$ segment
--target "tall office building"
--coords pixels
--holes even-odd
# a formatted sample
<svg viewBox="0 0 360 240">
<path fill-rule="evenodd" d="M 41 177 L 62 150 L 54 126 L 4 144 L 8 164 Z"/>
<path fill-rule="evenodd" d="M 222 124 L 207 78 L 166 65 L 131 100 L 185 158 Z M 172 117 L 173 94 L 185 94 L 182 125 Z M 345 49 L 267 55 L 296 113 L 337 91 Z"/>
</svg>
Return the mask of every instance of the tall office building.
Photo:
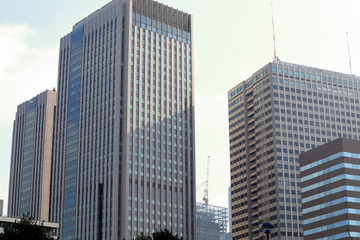
<svg viewBox="0 0 360 240">
<path fill-rule="evenodd" d="M 300 168 L 302 195 L 303 213 L 304 235 L 304 240 L 347 239 L 360 239 L 360 200 L 359 196 L 360 190 L 360 141 L 344 138 L 340 138 L 333 141 L 301 154 L 299 159 L 300 161 Z"/>
<path fill-rule="evenodd" d="M 51 221 L 60 223 L 60 238 L 64 240 L 73 239 L 132 239 L 142 232 L 146 235 L 151 235 L 152 231 L 166 228 L 186 239 L 195 239 L 195 179 L 193 82 L 192 17 L 188 14 L 151 0 L 114 0 L 74 25 L 72 32 L 61 39 L 59 57 L 58 92 L 54 142 L 51 199 Z"/>
<path fill-rule="evenodd" d="M 303 239 L 302 213 L 299 167 L 299 154 L 339 137 L 359 139 L 360 133 L 360 111 L 359 107 L 360 93 L 360 78 L 355 76 L 275 60 L 257 71 L 248 79 L 237 85 L 229 91 L 229 122 L 231 177 L 232 225 L 233 239 L 265 239 L 264 234 L 260 232 L 261 224 L 266 221 L 271 223 L 275 226 L 271 239 Z"/>
<path fill-rule="evenodd" d="M 10 174 L 8 204 L 8 216 L 21 217 L 23 213 L 29 212 L 33 217 L 40 220 L 49 221 L 50 171 L 51 173 L 52 150 L 53 128 L 53 124 L 56 101 L 56 92 L 48 90 L 27 101 L 19 105 L 18 104 L 16 116 L 13 127 L 13 131 Z"/>
</svg>

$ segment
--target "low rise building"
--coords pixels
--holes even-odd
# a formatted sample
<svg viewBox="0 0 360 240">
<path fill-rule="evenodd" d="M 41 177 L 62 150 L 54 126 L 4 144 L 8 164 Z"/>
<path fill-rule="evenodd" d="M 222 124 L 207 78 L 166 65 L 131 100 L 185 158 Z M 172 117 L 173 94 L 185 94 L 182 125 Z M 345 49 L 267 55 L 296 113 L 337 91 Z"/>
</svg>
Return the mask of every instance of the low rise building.
<svg viewBox="0 0 360 240">
<path fill-rule="evenodd" d="M 339 138 L 335 140 L 308 151 L 301 154 L 299 159 L 300 165 L 302 207 L 304 232 L 304 240 L 327 239 L 360 239 L 360 141 L 343 138 Z"/>
<path fill-rule="evenodd" d="M 46 232 L 53 236 L 56 229 L 57 230 L 59 228 L 59 224 L 58 223 L 54 223 L 42 221 L 36 221 L 36 224 L 39 225 L 43 225 Z M 19 218 L 0 216 L 0 234 L 1 232 L 2 234 L 4 225 L 10 225 L 21 220 L 20 218 Z M 54 240 L 58 238 L 54 236 Z"/>
</svg>

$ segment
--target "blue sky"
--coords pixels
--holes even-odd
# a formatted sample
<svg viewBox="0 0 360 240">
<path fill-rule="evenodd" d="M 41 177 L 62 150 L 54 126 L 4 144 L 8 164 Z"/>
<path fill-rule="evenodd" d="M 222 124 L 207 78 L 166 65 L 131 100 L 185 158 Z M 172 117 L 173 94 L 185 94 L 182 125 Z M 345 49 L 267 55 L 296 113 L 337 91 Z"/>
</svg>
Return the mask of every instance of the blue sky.
<svg viewBox="0 0 360 240">
<path fill-rule="evenodd" d="M 227 112 L 227 91 L 238 83 L 250 77 L 253 72 L 272 60 L 273 50 L 270 1 L 266 0 L 161 0 L 164 3 L 194 15 L 194 57 L 196 116 L 196 135 L 197 185 L 205 181 L 207 156 L 211 155 L 209 192 L 210 204 L 227 206 L 227 188 L 230 184 Z M 0 0 L 0 110 L 1 114 L 0 119 L 0 199 L 7 201 L 8 182 L 10 163 L 12 125 L 17 105 L 31 98 L 46 89 L 51 89 L 56 86 L 58 47 L 59 39 L 70 31 L 75 23 L 108 2 L 107 0 L 63 0 L 59 1 L 37 0 L 30 1 L 20 0 L 9 1 Z M 360 42 L 360 29 L 357 25 L 360 21 L 360 0 L 292 0 L 273 0 L 274 9 L 277 52 L 281 60 L 336 71 L 349 73 L 349 66 L 346 37 L 346 32 L 349 32 L 353 71 L 354 74 L 360 75 L 360 50 L 357 43 Z M 199 189 L 197 199 L 201 202 L 203 191 Z"/>
<path fill-rule="evenodd" d="M 52 1 L 44 0 L 34 0 L 30 1 L 22 0 L 17 0 L 11 1 L 1 0 L 0 14 L 2 23 L 13 24 L 21 24 L 28 23 L 30 29 L 36 31 L 36 35 L 29 39 L 30 46 L 38 47 L 56 44 L 60 40 L 58 39 L 67 33 L 75 22 L 81 20 L 81 18 L 86 16 L 94 10 L 109 2 L 105 0 L 88 1 L 84 0 L 71 1 L 71 0 Z"/>
</svg>

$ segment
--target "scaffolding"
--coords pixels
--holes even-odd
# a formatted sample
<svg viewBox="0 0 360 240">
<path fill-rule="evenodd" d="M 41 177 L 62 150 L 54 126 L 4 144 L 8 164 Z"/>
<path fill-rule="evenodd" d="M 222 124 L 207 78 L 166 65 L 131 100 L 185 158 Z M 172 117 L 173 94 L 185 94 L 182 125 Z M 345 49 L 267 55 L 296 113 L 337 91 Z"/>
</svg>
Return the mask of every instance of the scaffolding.
<svg viewBox="0 0 360 240">
<path fill-rule="evenodd" d="M 220 234 L 227 232 L 228 220 L 228 209 L 223 207 L 216 206 L 202 203 L 196 203 L 196 225 L 197 223 L 196 230 L 197 240 L 220 240 Z"/>
</svg>

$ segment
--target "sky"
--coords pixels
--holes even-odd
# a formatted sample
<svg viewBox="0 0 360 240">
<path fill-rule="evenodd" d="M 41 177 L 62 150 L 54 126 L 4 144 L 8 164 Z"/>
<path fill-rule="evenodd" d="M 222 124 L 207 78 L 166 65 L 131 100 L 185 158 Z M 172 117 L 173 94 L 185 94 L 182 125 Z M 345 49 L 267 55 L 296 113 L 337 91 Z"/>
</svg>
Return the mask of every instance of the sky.
<svg viewBox="0 0 360 240">
<path fill-rule="evenodd" d="M 258 69 L 273 60 L 273 40 L 271 10 L 271 3 L 273 3 L 277 56 L 284 61 L 350 74 L 350 67 L 346 32 L 348 32 L 352 69 L 353 74 L 360 76 L 360 49 L 358 44 L 360 40 L 360 0 L 228 0 L 224 1 L 212 0 L 159 0 L 163 3 L 193 15 L 195 107 L 196 161 L 196 178 L 198 187 L 206 180 L 207 156 L 210 156 L 209 200 L 210 204 L 228 207 L 228 188 L 230 184 L 229 145 L 228 131 L 227 91 L 248 78 Z M 12 128 L 17 105 L 31 98 L 46 89 L 56 88 L 59 44 L 59 39 L 71 31 L 73 25 L 108 2 L 110 0 L 63 0 L 59 1 L 37 0 L 0 0 L 0 149 L 0 199 L 4 199 L 6 211 L 10 165 Z M 204 188 L 197 190 L 197 201 L 202 202 Z"/>
</svg>

